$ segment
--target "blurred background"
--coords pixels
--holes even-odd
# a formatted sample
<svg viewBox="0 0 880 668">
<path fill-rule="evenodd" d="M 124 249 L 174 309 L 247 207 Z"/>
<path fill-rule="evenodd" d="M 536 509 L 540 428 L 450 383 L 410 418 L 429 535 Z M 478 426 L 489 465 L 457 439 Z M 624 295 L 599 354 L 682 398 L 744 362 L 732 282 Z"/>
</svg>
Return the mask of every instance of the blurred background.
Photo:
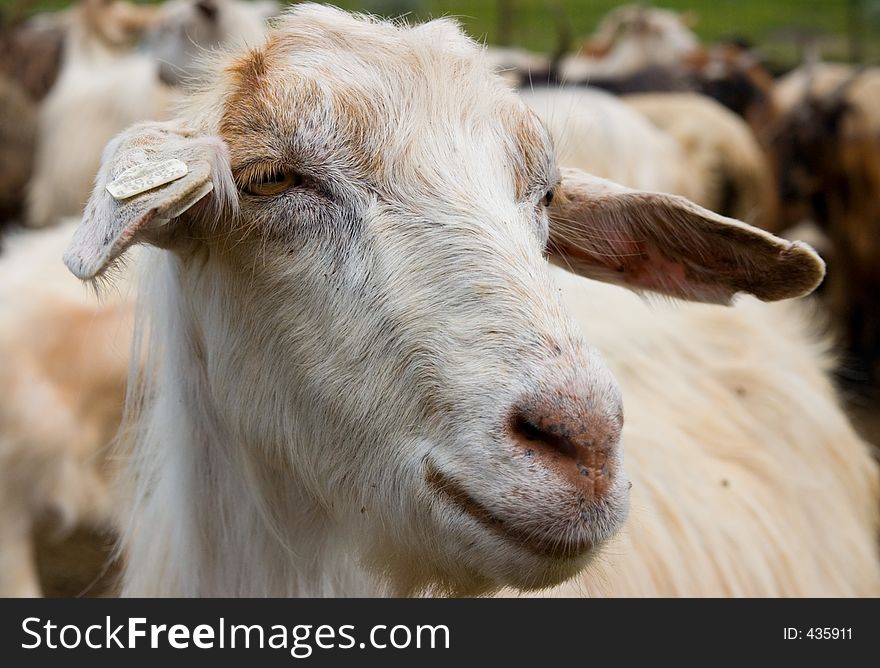
<svg viewBox="0 0 880 668">
<path fill-rule="evenodd" d="M 743 38 L 758 46 L 779 63 L 790 66 L 797 61 L 802 44 L 816 41 L 829 59 L 853 61 L 880 59 L 880 0 L 668 0 L 655 5 L 690 13 L 694 31 L 703 41 L 710 42 L 732 38 Z M 341 0 L 331 3 L 349 10 L 366 11 L 390 17 L 407 14 L 419 19 L 450 15 L 458 17 L 472 35 L 493 44 L 518 46 L 539 51 L 550 51 L 557 47 L 561 29 L 576 37 L 590 34 L 604 15 L 622 3 L 615 0 Z M 70 0 L 0 0 L 0 7 L 22 6 L 31 13 L 60 9 L 71 4 Z"/>
</svg>

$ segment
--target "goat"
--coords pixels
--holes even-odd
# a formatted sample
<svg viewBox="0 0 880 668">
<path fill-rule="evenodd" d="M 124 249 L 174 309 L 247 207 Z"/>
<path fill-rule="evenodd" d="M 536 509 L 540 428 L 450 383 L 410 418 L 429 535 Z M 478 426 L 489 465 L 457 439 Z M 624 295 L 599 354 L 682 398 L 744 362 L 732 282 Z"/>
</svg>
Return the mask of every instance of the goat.
<svg viewBox="0 0 880 668">
<path fill-rule="evenodd" d="M 774 231 L 778 229 L 778 198 L 771 169 L 762 147 L 745 121 L 717 102 L 705 96 L 692 93 L 654 93 L 626 96 L 624 101 L 678 141 L 683 148 L 683 161 L 679 166 L 683 173 L 683 180 L 691 185 L 690 191 L 685 193 L 693 201 L 716 212 Z"/>
<path fill-rule="evenodd" d="M 44 98 L 54 84 L 60 70 L 66 29 L 61 25 L 41 25 L 32 21 L 21 23 L 17 22 L 0 26 L 0 75 L 14 83 L 18 84 L 32 101 L 38 102 Z"/>
<path fill-rule="evenodd" d="M 121 421 L 133 319 L 132 299 L 123 291 L 107 296 L 100 303 L 69 278 L 58 258 L 71 233 L 69 224 L 43 231 L 18 231 L 10 234 L 0 264 L 0 348 L 3 352 L 0 376 L 4 391 L 0 409 L 0 596 L 39 595 L 42 590 L 36 568 L 34 538 L 37 529 L 45 526 L 53 537 L 64 537 L 76 526 L 113 530 L 110 487 L 116 476 L 108 446 Z"/>
<path fill-rule="evenodd" d="M 876 406 L 877 386 L 880 381 L 880 302 L 880 271 L 880 161 L 880 116 L 877 112 L 876 101 L 880 92 L 880 69 L 870 68 L 859 71 L 818 65 L 813 75 L 798 71 L 780 84 L 785 113 L 775 125 L 769 148 L 775 166 L 782 202 L 782 212 L 785 223 L 792 226 L 805 220 L 812 221 L 827 235 L 831 248 L 834 271 L 829 276 L 827 294 L 832 323 L 840 336 L 843 357 L 840 373 L 846 388 L 856 392 L 856 404 L 867 399 L 872 408 Z"/>
<path fill-rule="evenodd" d="M 101 148 L 117 133 L 134 122 L 145 120 L 163 120 L 169 116 L 177 91 L 162 80 L 177 82 L 188 73 L 197 79 L 199 50 L 207 50 L 218 44 L 256 41 L 264 29 L 264 15 L 271 3 L 244 3 L 233 0 L 202 0 L 198 2 L 177 2 L 159 10 L 150 9 L 150 21 L 135 23 L 140 33 L 148 32 L 152 51 L 129 52 L 119 47 L 109 48 L 107 38 L 98 39 L 88 14 L 74 16 L 63 67 L 57 83 L 41 107 L 34 174 L 28 186 L 25 222 L 30 228 L 54 224 L 62 217 L 80 214 L 93 184 L 93 177 L 99 165 Z M 111 44 L 127 44 L 121 37 Z"/>
<path fill-rule="evenodd" d="M 645 116 L 608 93 L 586 87 L 564 87 L 520 91 L 520 97 L 538 116 L 547 127 L 557 149 L 560 163 L 636 189 L 687 195 L 689 186 L 676 166 L 684 162 L 683 148 L 672 136 L 653 125 Z"/>
<path fill-rule="evenodd" d="M 0 225 L 19 216 L 21 204 L 21 193 L 30 177 L 32 168 L 32 158 L 36 136 L 36 120 L 37 112 L 34 104 L 17 83 L 0 75 Z"/>
<path fill-rule="evenodd" d="M 141 8 L 119 0 L 115 0 L 108 5 L 89 1 L 79 3 L 71 9 L 61 70 L 55 83 L 42 103 L 39 111 L 34 170 L 25 194 L 25 224 L 31 227 L 42 227 L 56 223 L 61 217 L 79 215 L 93 183 L 93 177 L 100 161 L 100 150 L 112 136 L 131 123 L 146 119 L 161 119 L 166 115 L 172 94 L 158 82 L 155 63 L 145 56 L 131 53 L 129 49 L 156 10 L 149 8 Z"/>
<path fill-rule="evenodd" d="M 572 87 L 559 89 L 547 88 L 521 92 L 521 97 L 547 125 L 559 149 L 562 163 L 635 188 L 682 195 L 703 206 L 725 215 L 734 215 L 761 226 L 771 226 L 776 218 L 776 200 L 771 171 L 760 148 L 743 121 L 708 98 L 691 94 L 663 94 L 637 95 L 616 98 L 604 92 L 585 88 Z"/>
<path fill-rule="evenodd" d="M 728 42 L 692 53 L 688 58 L 685 65 L 694 81 L 696 90 L 714 99 L 744 119 L 757 139 L 762 142 L 766 133 L 779 114 L 776 99 L 777 94 L 773 74 L 754 51 L 740 44 Z"/>
<path fill-rule="evenodd" d="M 604 76 L 593 76 L 581 83 L 618 95 L 628 95 L 640 93 L 700 93 L 712 98 L 745 120 L 756 136 L 762 141 L 779 114 L 777 97 L 791 97 L 796 93 L 788 91 L 796 82 L 777 87 L 771 73 L 752 50 L 735 43 L 723 43 L 710 48 L 702 48 L 689 52 L 681 61 L 674 64 L 649 64 L 624 75 Z M 519 79 L 519 85 L 524 86 L 533 83 L 557 83 L 548 79 L 531 77 Z"/>
<path fill-rule="evenodd" d="M 559 81 L 567 84 L 588 83 L 593 78 L 619 78 L 631 75 L 650 65 L 667 67 L 678 64 L 699 46 L 699 40 L 689 28 L 687 16 L 668 10 L 631 5 L 624 5 L 610 12 L 601 22 L 581 53 L 560 59 L 558 70 Z"/>
<path fill-rule="evenodd" d="M 814 62 L 810 61 L 781 77 L 774 83 L 773 92 L 774 103 L 780 113 L 788 113 L 809 98 L 820 98 L 829 95 L 842 84 L 852 78 L 858 71 L 854 65 L 838 63 Z"/>
<path fill-rule="evenodd" d="M 189 82 L 197 82 L 201 77 L 200 60 L 208 50 L 235 42 L 247 44 L 257 43 L 262 39 L 268 19 L 276 15 L 280 9 L 274 0 L 262 0 L 255 2 L 244 2 L 240 0 L 172 0 L 163 6 L 160 19 L 151 27 L 146 36 L 146 48 L 159 63 L 159 75 L 161 80 L 170 85 L 178 85 Z"/>
<path fill-rule="evenodd" d="M 131 397 L 131 452 L 126 480 L 133 497 L 122 522 L 127 594 L 340 594 L 492 591 L 503 585 L 536 590 L 572 577 L 619 531 L 627 512 L 627 482 L 619 451 L 623 414 L 617 385 L 596 351 L 585 345 L 559 299 L 541 254 L 584 276 L 680 298 L 724 304 L 741 291 L 774 301 L 810 292 L 822 278 L 822 263 L 812 251 L 669 195 L 633 191 L 575 170 L 556 168 L 548 134 L 518 98 L 494 77 L 477 47 L 448 19 L 410 28 L 351 16 L 333 8 L 301 5 L 283 18 L 262 47 L 219 57 L 216 79 L 191 96 L 174 122 L 134 126 L 109 144 L 91 200 L 64 258 L 78 279 L 100 280 L 133 244 L 144 244 L 142 297 L 150 322 L 144 371 Z M 875 551 L 877 473 L 860 441 L 844 431 L 849 462 L 861 484 L 834 490 L 845 510 L 848 552 L 799 555 L 815 586 L 829 564 L 837 569 L 827 589 L 876 591 L 879 572 Z M 754 463 L 787 480 L 795 452 L 812 444 L 808 427 L 781 446 L 749 409 L 737 413 L 752 440 L 778 448 Z M 117 201 L 106 189 L 126 188 L 126 171 L 180 159 L 188 172 L 157 188 Z M 842 527 L 838 515 L 806 516 L 799 497 L 788 511 L 800 518 L 797 529 L 824 543 Z M 785 547 L 749 546 L 765 563 L 753 586 L 771 591 L 787 561 Z M 716 456 L 737 452 L 744 433 L 721 430 Z M 741 345 L 734 323 L 712 308 L 704 316 Z M 695 416 L 674 405 L 672 414 L 656 416 L 685 430 Z M 839 422 L 833 401 L 821 394 L 808 396 Z M 803 341 L 794 354 L 810 364 L 812 348 Z M 679 460 L 672 456 L 651 463 L 676 468 Z M 762 406 L 785 397 L 776 386 Z M 761 415 L 775 428 L 779 416 L 765 410 Z"/>
</svg>

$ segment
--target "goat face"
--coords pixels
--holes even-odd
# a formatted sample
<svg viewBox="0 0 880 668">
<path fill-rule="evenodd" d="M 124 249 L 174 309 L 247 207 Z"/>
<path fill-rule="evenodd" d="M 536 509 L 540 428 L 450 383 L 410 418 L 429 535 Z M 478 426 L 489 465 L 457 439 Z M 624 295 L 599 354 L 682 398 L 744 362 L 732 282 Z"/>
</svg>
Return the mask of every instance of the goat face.
<svg viewBox="0 0 880 668">
<path fill-rule="evenodd" d="M 525 588 L 546 586 L 574 573 L 624 521 L 628 485 L 621 464 L 622 401 L 613 377 L 576 332 L 548 275 L 544 254 L 580 274 L 686 298 L 726 303 L 739 290 L 770 300 L 809 291 L 822 275 L 821 263 L 812 252 L 673 197 L 634 192 L 573 170 L 558 170 L 546 132 L 522 103 L 491 74 L 478 48 L 446 20 L 410 28 L 356 19 L 329 8 L 301 7 L 284 19 L 263 47 L 228 61 L 210 91 L 194 97 L 185 123 L 135 127 L 108 147 L 96 190 L 65 261 L 82 279 L 98 276 L 133 242 L 146 241 L 173 252 L 179 285 L 211 400 L 230 435 L 267 476 L 305 496 L 375 570 L 388 575 L 400 591 L 437 587 L 470 592 L 507 584 Z M 190 166 L 185 178 L 121 202 L 110 199 L 103 186 L 133 164 L 178 157 Z"/>
</svg>

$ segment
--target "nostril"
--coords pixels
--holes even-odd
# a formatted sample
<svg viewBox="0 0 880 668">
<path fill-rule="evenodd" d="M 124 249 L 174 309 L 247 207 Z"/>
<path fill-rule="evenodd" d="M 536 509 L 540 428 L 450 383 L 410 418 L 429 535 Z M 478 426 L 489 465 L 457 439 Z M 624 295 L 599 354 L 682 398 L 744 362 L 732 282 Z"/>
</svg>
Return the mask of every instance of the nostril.
<svg viewBox="0 0 880 668">
<path fill-rule="evenodd" d="M 506 427 L 509 442 L 522 454 L 529 463 L 554 472 L 580 491 L 584 499 L 598 499 L 606 494 L 616 474 L 616 450 L 620 435 L 620 419 L 594 409 L 587 409 L 582 402 L 568 401 L 564 394 L 562 398 L 517 406 L 509 415 Z"/>
<path fill-rule="evenodd" d="M 530 446 L 540 450 L 558 453 L 570 458 L 577 458 L 577 447 L 572 441 L 561 434 L 562 429 L 557 425 L 550 425 L 544 428 L 538 426 L 525 415 L 519 411 L 515 411 L 511 418 L 510 431 L 515 441 L 528 450 Z"/>
</svg>

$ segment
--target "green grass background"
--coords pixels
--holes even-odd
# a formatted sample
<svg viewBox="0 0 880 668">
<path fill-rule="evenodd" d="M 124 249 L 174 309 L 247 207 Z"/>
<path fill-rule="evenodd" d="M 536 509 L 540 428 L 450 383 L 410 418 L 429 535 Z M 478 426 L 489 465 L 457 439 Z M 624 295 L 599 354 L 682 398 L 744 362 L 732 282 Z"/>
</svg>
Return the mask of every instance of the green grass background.
<svg viewBox="0 0 880 668">
<path fill-rule="evenodd" d="M 792 61 L 797 60 L 796 34 L 814 34 L 818 36 L 826 57 L 833 59 L 851 58 L 853 40 L 862 44 L 862 60 L 880 61 L 880 0 L 663 0 L 652 4 L 676 9 L 693 11 L 699 19 L 694 30 L 707 42 L 734 35 L 749 38 L 777 60 Z M 504 5 L 510 6 L 510 35 L 512 43 L 536 50 L 552 50 L 557 41 L 557 29 L 553 14 L 553 6 L 562 7 L 576 38 L 589 34 L 603 14 L 620 4 L 620 0 L 338 0 L 333 3 L 348 9 L 365 10 L 387 15 L 411 14 L 418 18 L 449 15 L 456 16 L 474 36 L 493 42 L 499 41 L 501 19 L 499 9 Z M 31 0 L 33 11 L 59 8 L 70 4 L 68 0 Z M 0 0 L 0 6 L 9 6 L 17 0 Z"/>
</svg>

